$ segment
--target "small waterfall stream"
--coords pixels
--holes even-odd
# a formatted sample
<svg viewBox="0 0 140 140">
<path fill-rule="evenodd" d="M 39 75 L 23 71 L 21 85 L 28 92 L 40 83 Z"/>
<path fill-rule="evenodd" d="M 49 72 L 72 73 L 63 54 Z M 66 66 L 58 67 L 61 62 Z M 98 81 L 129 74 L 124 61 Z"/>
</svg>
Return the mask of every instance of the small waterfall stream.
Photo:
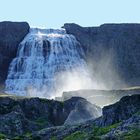
<svg viewBox="0 0 140 140">
<path fill-rule="evenodd" d="M 78 88 L 85 88 L 89 86 L 89 84 L 90 78 L 86 63 L 84 59 L 84 53 L 79 43 L 73 35 L 67 34 L 64 29 L 44 29 L 32 28 L 29 33 L 19 45 L 17 55 L 15 59 L 10 64 L 8 76 L 6 82 L 6 92 L 16 94 L 18 95 L 35 96 L 51 98 L 57 95 L 64 90 L 75 90 Z M 74 89 L 71 89 L 73 85 Z"/>
</svg>

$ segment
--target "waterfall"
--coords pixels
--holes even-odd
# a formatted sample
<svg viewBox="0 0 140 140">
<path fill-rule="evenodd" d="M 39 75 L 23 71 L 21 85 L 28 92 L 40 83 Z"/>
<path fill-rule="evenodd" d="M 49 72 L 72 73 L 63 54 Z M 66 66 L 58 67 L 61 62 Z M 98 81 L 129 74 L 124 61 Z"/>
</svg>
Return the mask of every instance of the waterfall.
<svg viewBox="0 0 140 140">
<path fill-rule="evenodd" d="M 45 29 L 31 28 L 29 33 L 19 45 L 17 55 L 13 60 L 10 65 L 8 74 L 6 82 L 6 93 L 12 93 L 18 95 L 35 96 L 51 98 L 57 95 L 64 90 L 74 90 L 88 87 L 89 85 L 87 81 L 90 81 L 90 78 L 86 63 L 84 59 L 84 53 L 79 43 L 74 36 L 66 33 L 65 29 Z"/>
</svg>

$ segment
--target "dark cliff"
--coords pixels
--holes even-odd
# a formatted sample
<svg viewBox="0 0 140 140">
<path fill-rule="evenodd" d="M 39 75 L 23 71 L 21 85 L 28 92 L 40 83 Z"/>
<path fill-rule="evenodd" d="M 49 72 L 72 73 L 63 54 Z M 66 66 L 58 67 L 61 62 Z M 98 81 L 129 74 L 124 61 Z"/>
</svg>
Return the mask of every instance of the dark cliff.
<svg viewBox="0 0 140 140">
<path fill-rule="evenodd" d="M 29 27 L 28 23 L 24 22 L 9 22 L 5 21 L 7 22 L 0 22 L 0 85 L 4 83 L 5 79 L 6 79 L 9 66 L 9 65 L 12 60 L 16 55 L 17 51 L 17 47 L 18 45 L 26 35 L 29 31 Z"/>
<path fill-rule="evenodd" d="M 90 63 L 89 66 L 92 70 L 94 79 L 96 79 L 98 83 L 104 82 L 106 87 L 113 88 L 118 88 L 122 86 L 129 85 L 129 86 L 138 85 L 140 84 L 140 24 L 105 24 L 98 27 L 82 27 L 78 25 L 74 24 L 65 24 L 64 27 L 69 34 L 73 34 L 81 44 L 86 54 L 86 60 Z"/>
<path fill-rule="evenodd" d="M 114 124 L 120 122 L 124 120 L 126 120 L 131 117 L 137 112 L 140 111 L 140 95 L 133 95 L 131 96 L 127 96 L 123 97 L 120 101 L 112 105 L 107 106 L 103 108 L 103 114 L 101 124 L 102 125 L 104 126 Z"/>
</svg>

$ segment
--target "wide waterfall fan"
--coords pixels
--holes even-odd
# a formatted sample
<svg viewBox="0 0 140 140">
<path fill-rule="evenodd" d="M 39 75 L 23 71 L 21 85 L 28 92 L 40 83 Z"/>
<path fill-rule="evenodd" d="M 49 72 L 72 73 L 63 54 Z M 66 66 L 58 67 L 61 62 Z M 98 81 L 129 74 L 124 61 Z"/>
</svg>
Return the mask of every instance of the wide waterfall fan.
<svg viewBox="0 0 140 140">
<path fill-rule="evenodd" d="M 84 53 L 79 43 L 74 36 L 66 33 L 64 29 L 57 30 L 51 29 L 39 29 L 31 29 L 30 32 L 20 44 L 18 50 L 17 56 L 12 62 L 10 66 L 8 76 L 6 82 L 6 91 L 9 93 L 13 93 L 18 95 L 22 95 L 35 96 L 52 98 L 52 97 L 57 95 L 61 92 L 65 90 L 74 90 L 82 88 L 89 88 L 91 82 L 87 82 L 90 81 L 89 74 L 86 63 L 84 60 Z"/>
</svg>

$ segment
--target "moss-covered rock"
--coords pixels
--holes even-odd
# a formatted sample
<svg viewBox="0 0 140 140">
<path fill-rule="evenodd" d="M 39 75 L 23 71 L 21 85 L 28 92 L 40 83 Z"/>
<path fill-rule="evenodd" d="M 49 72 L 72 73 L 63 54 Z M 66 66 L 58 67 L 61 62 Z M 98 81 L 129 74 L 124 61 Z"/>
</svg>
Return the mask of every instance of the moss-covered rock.
<svg viewBox="0 0 140 140">
<path fill-rule="evenodd" d="M 6 135 L 1 133 L 0 134 L 0 140 L 2 139 L 6 139 Z"/>
<path fill-rule="evenodd" d="M 86 137 L 86 133 L 78 131 L 75 132 L 68 136 L 63 139 L 65 140 L 85 140 L 87 136 Z"/>
<path fill-rule="evenodd" d="M 81 113 L 85 114 L 84 117 L 83 121 L 87 119 L 92 118 L 92 116 L 88 117 L 88 113 L 92 111 L 85 109 L 84 106 L 90 104 L 84 99 L 79 97 L 75 97 L 64 102 L 59 102 L 54 100 L 50 100 L 38 98 L 33 98 L 21 97 L 9 95 L 10 96 L 6 95 L 4 96 L 0 96 L 0 122 L 1 120 L 0 127 L 0 132 L 13 137 L 18 136 L 24 135 L 28 132 L 32 132 L 41 130 L 41 129 L 50 127 L 58 125 L 63 125 L 65 121 L 68 117 L 72 110 L 82 110 Z M 82 106 L 77 106 L 77 105 L 80 101 L 81 105 Z M 95 116 L 97 117 L 97 112 L 94 112 Z M 89 109 L 94 109 L 94 105 Z M 82 114 L 78 116 L 82 117 Z"/>
</svg>

